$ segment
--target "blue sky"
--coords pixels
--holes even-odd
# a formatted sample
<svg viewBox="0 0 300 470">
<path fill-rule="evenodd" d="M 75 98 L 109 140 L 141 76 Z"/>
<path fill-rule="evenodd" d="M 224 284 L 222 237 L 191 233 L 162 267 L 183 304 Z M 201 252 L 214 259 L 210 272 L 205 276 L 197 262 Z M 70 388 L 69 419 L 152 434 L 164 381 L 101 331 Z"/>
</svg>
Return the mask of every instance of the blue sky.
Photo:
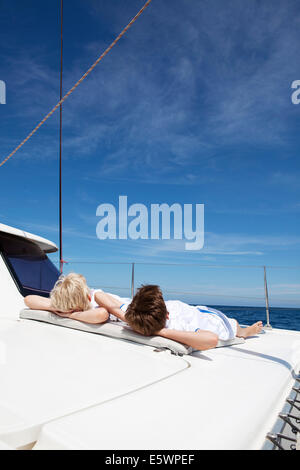
<svg viewBox="0 0 300 470">
<path fill-rule="evenodd" d="M 179 297 L 184 300 L 233 305 L 263 305 L 263 275 L 260 266 L 299 266 L 300 244 L 299 222 L 300 208 L 299 178 L 300 174 L 299 143 L 300 106 L 291 103 L 291 83 L 300 78 L 299 46 L 300 38 L 300 1 L 226 1 L 154 0 L 127 34 L 67 101 L 63 109 L 64 143 L 63 149 L 64 255 L 65 260 L 79 260 L 148 263 L 184 263 L 198 266 L 136 266 L 136 282 L 156 282 L 161 284 L 169 298 Z M 59 1 L 1 0 L 0 5 L 0 77 L 7 85 L 7 105 L 0 105 L 1 161 L 59 100 Z M 19 227 L 58 242 L 58 113 L 56 113 L 22 149 L 1 170 L 1 222 Z M 129 204 L 185 203 L 205 205 L 205 245 L 200 252 L 184 250 L 184 240 L 97 240 L 96 235 L 96 207 L 103 202 L 117 205 L 119 195 L 127 195 Z M 65 0 L 64 17 L 64 92 L 73 85 L 143 5 L 141 0 Z M 300 306 L 300 269 L 269 269 L 270 303 L 277 306 Z M 130 282 L 130 266 L 69 264 L 65 269 L 80 271 L 86 275 L 91 285 L 107 286 L 127 295 Z M 207 268 L 198 264 L 230 266 L 226 268 Z"/>
</svg>

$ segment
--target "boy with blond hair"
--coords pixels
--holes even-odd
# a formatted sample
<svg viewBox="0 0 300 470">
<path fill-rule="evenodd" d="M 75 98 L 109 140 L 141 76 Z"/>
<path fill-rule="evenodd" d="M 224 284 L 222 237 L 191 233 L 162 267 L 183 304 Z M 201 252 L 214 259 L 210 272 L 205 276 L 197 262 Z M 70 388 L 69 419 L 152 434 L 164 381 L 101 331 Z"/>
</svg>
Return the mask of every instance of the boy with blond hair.
<svg viewBox="0 0 300 470">
<path fill-rule="evenodd" d="M 116 295 L 103 292 L 101 289 L 94 290 L 89 288 L 83 275 L 75 273 L 71 273 L 65 276 L 60 276 L 54 287 L 50 293 L 50 297 L 48 298 L 36 295 L 28 295 L 24 300 L 26 306 L 34 310 L 43 310 L 50 311 L 60 316 L 66 317 L 88 323 L 94 324 L 103 323 L 109 319 L 115 321 L 123 320 L 123 316 L 119 307 L 132 299 L 122 298 Z"/>
</svg>

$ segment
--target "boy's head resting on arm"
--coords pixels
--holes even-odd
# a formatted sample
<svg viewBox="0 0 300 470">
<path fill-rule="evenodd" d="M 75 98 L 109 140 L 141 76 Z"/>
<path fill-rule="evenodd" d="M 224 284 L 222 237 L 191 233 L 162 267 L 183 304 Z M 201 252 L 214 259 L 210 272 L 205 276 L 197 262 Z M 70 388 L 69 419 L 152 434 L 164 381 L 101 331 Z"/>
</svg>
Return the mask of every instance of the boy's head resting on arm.
<svg viewBox="0 0 300 470">
<path fill-rule="evenodd" d="M 65 276 L 60 276 L 54 287 L 50 293 L 51 306 L 58 312 L 75 312 L 87 310 L 91 308 L 90 304 L 91 298 L 90 291 L 87 285 L 85 277 L 80 274 L 75 273 L 71 273 Z"/>
<path fill-rule="evenodd" d="M 165 327 L 168 313 L 166 307 L 161 290 L 158 285 L 146 285 L 139 288 L 132 301 L 127 309 L 125 317 L 126 321 L 132 329 L 141 334 L 148 336 L 154 335 L 163 328 Z"/>
</svg>

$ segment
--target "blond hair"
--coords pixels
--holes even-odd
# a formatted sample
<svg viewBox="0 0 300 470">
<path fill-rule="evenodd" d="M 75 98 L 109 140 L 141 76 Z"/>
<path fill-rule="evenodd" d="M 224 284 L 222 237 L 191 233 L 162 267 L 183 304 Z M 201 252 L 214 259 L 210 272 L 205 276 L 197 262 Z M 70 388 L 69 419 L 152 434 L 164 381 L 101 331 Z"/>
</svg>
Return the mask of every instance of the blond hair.
<svg viewBox="0 0 300 470">
<path fill-rule="evenodd" d="M 80 274 L 75 273 L 71 273 L 65 276 L 61 275 L 50 293 L 51 305 L 54 309 L 60 312 L 79 311 L 89 310 L 90 306 L 90 291 L 87 285 L 85 277 Z"/>
</svg>

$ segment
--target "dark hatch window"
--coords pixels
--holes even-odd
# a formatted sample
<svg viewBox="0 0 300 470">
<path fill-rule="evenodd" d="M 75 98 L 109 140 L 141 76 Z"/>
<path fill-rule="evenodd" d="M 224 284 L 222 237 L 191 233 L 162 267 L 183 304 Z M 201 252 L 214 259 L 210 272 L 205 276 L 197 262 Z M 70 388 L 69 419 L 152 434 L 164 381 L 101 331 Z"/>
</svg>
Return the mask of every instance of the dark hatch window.
<svg viewBox="0 0 300 470">
<path fill-rule="evenodd" d="M 34 294 L 46 295 L 50 292 L 59 276 L 59 272 L 47 256 L 37 245 L 32 242 L 15 236 L 4 234 L 0 234 L 0 249 L 5 259 L 9 269 L 10 269 L 23 295 Z"/>
</svg>

